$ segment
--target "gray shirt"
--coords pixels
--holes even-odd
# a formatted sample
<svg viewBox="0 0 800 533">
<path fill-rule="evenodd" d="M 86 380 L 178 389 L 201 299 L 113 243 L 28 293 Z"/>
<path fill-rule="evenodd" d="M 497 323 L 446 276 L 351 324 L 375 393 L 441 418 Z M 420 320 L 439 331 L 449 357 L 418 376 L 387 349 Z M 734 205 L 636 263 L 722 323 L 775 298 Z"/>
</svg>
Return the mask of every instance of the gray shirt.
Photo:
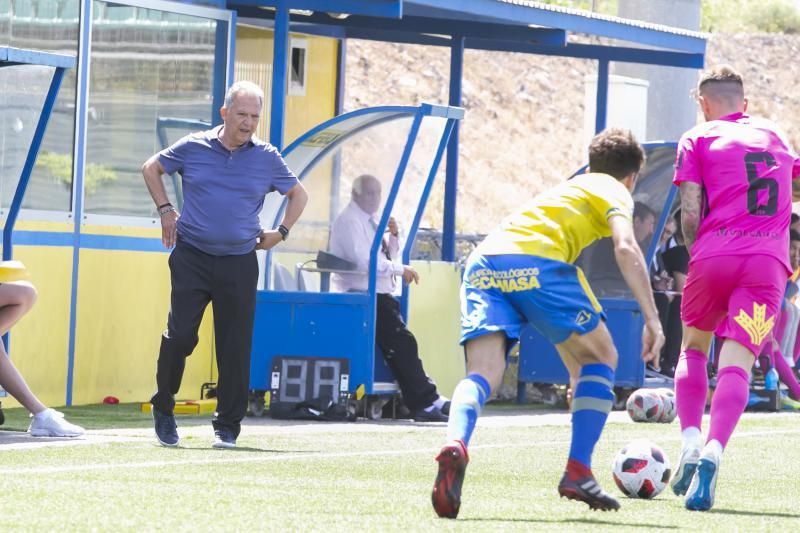
<svg viewBox="0 0 800 533">
<path fill-rule="evenodd" d="M 248 143 L 232 151 L 225 148 L 218 136 L 222 125 L 212 129 L 188 135 L 159 153 L 159 161 L 167 174 L 178 172 L 182 177 L 184 204 L 177 225 L 178 236 L 181 240 L 211 255 L 241 255 L 251 252 L 255 247 L 261 228 L 259 217 L 266 193 L 276 190 L 283 195 L 299 182 L 275 147 L 254 137 Z"/>
</svg>

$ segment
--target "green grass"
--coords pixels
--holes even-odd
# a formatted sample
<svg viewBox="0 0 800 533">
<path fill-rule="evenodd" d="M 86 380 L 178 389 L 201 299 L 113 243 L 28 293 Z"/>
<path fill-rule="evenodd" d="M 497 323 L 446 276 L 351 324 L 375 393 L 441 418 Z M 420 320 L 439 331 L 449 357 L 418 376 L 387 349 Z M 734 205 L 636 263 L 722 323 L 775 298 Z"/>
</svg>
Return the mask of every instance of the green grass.
<svg viewBox="0 0 800 533">
<path fill-rule="evenodd" d="M 493 531 L 525 530 L 614 531 L 690 530 L 697 531 L 797 531 L 800 520 L 793 480 L 800 478 L 797 444 L 798 415 L 760 415 L 743 419 L 724 457 L 715 508 L 709 513 L 690 513 L 668 490 L 653 501 L 624 499 L 619 513 L 590 512 L 584 504 L 558 499 L 555 489 L 565 460 L 569 439 L 568 417 L 546 418 L 551 425 L 541 425 L 540 409 L 490 408 L 473 438 L 460 518 L 454 522 L 436 518 L 430 506 L 430 490 L 435 471 L 433 458 L 444 437 L 444 426 L 395 422 L 338 424 L 273 422 L 267 419 L 247 420 L 236 450 L 212 450 L 208 417 L 181 418 L 182 448 L 166 449 L 153 444 L 148 415 L 139 413 L 135 405 L 64 408 L 69 419 L 104 431 L 91 434 L 91 444 L 69 446 L 3 450 L 4 433 L 0 433 L 0 468 L 3 531 L 206 531 L 222 529 L 232 531 L 437 531 L 446 530 Z M 679 432 L 677 424 L 633 424 L 615 413 L 595 453 L 595 471 L 601 484 L 616 494 L 609 468 L 615 451 L 634 438 L 645 436 L 662 445 L 672 460 L 677 459 Z M 19 428 L 28 424 L 20 412 L 7 410 L 8 423 Z M 133 435 L 128 442 L 100 442 L 102 436 Z M 121 427 L 143 429 L 122 432 Z"/>
</svg>

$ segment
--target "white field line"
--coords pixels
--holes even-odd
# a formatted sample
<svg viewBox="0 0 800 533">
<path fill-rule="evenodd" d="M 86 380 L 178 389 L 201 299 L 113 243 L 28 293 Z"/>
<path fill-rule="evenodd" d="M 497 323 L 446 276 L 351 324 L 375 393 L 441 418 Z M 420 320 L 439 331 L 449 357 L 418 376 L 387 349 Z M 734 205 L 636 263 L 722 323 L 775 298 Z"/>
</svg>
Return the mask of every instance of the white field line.
<svg viewBox="0 0 800 533">
<path fill-rule="evenodd" d="M 403 450 L 384 450 L 319 453 L 310 452 L 300 453 L 279 453 L 265 456 L 231 457 L 219 459 L 205 459 L 166 461 L 155 461 L 128 463 L 117 463 L 55 466 L 26 468 L 0 468 L 0 475 L 49 474 L 72 472 L 84 472 L 94 470 L 100 470 L 154 468 L 196 465 L 263 463 L 274 461 L 333 459 L 338 458 L 396 456 L 419 454 L 434 454 L 436 450 L 429 448 L 419 448 Z M 551 447 L 555 444 L 569 445 L 569 440 L 510 444 L 492 444 L 471 446 L 469 450 L 480 449 L 496 449 L 521 448 L 543 446 Z M 783 434 L 800 434 L 800 429 L 772 431 L 758 431 L 736 434 L 735 439 Z M 681 436 L 677 435 L 673 438 L 665 439 L 671 441 L 679 441 Z M 630 438 L 608 440 L 623 443 Z"/>
</svg>

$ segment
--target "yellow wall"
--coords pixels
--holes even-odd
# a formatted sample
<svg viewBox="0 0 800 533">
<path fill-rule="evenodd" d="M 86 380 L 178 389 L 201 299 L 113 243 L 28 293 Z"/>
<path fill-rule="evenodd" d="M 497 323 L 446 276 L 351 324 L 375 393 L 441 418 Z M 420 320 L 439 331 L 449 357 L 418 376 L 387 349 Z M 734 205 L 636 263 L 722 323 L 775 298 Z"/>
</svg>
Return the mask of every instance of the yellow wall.
<svg viewBox="0 0 800 533">
<path fill-rule="evenodd" d="M 146 401 L 155 389 L 155 371 L 161 335 L 165 327 L 169 305 L 170 285 L 167 253 L 82 249 L 79 258 L 78 293 L 72 399 L 75 404 L 98 403 L 107 395 L 117 396 L 122 401 Z M 10 343 L 12 360 L 37 396 L 48 405 L 63 405 L 66 400 L 72 267 L 72 248 L 61 246 L 18 246 L 14 247 L 14 257 L 24 262 L 38 291 L 38 301 L 30 313 L 12 330 Z M 216 368 L 213 362 L 212 312 L 209 306 L 200 329 L 200 342 L 189 360 L 179 398 L 198 398 L 201 383 L 216 380 Z M 90 234 L 160 238 L 160 230 L 147 228 L 83 226 L 82 231 Z M 66 223 L 28 222 L 18 223 L 17 231 L 43 231 L 71 234 L 72 226 Z M 4 406 L 11 407 L 19 405 L 11 396 L 3 399 Z"/>
<path fill-rule="evenodd" d="M 107 395 L 117 396 L 121 401 L 146 401 L 155 389 L 155 371 L 161 333 L 165 327 L 169 304 L 170 284 L 166 253 L 82 249 L 79 260 L 77 322 L 73 390 L 73 404 L 99 403 Z M 11 338 L 12 359 L 36 394 L 48 405 L 64 405 L 66 393 L 72 249 L 66 247 L 17 245 L 14 256 L 25 263 L 39 292 L 38 304 L 13 330 Z M 426 372 L 435 380 L 441 393 L 449 396 L 464 373 L 463 351 L 459 345 L 459 292 L 460 272 L 457 266 L 445 263 L 420 261 L 413 264 L 421 276 L 421 283 L 412 289 L 410 300 L 410 328 L 416 336 Z M 211 310 L 210 306 L 201 327 L 198 347 L 189 359 L 179 399 L 198 398 L 201 383 L 216 380 Z M 125 233 L 157 237 L 156 230 L 106 227 L 86 227 L 86 233 L 107 235 Z M 293 254 L 278 254 L 278 258 L 293 270 L 294 263 L 304 257 Z M 5 407 L 18 405 L 10 397 L 3 400 Z M 60 229 L 67 234 L 66 223 Z"/>
<path fill-rule="evenodd" d="M 461 273 L 458 265 L 440 262 L 415 261 L 411 264 L 420 274 L 420 282 L 411 289 L 409 300 L 409 328 L 417 339 L 420 356 L 426 373 L 436 382 L 439 393 L 451 397 L 456 385 L 465 375 L 465 361 L 462 347 L 458 343 L 460 335 L 460 303 L 459 292 Z"/>
<path fill-rule="evenodd" d="M 10 352 L 12 361 L 34 392 L 47 405 L 64 405 L 67 385 L 70 291 L 72 271 L 72 249 L 60 247 L 37 247 L 16 245 L 14 249 L 14 257 L 25 264 L 38 291 L 38 299 L 36 305 L 10 332 Z M 2 399 L 4 406 L 9 407 L 19 405 L 10 396 Z"/>
</svg>

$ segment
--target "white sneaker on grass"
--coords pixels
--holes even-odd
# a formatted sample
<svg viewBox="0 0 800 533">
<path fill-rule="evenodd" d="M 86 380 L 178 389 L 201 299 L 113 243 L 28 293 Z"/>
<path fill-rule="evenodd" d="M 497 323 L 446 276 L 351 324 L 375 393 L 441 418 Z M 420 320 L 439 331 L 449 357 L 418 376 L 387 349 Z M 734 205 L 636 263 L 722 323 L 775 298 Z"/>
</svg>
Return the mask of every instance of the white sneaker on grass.
<svg viewBox="0 0 800 533">
<path fill-rule="evenodd" d="M 75 437 L 82 436 L 85 432 L 84 428 L 68 422 L 64 418 L 64 414 L 49 408 L 33 416 L 28 432 L 35 437 Z"/>
<path fill-rule="evenodd" d="M 672 479 L 670 483 L 672 489 L 675 494 L 680 496 L 686 494 L 689 487 L 695 474 L 700 456 L 701 449 L 699 447 L 684 447 L 681 452 L 678 468 L 675 471 Z"/>
</svg>

